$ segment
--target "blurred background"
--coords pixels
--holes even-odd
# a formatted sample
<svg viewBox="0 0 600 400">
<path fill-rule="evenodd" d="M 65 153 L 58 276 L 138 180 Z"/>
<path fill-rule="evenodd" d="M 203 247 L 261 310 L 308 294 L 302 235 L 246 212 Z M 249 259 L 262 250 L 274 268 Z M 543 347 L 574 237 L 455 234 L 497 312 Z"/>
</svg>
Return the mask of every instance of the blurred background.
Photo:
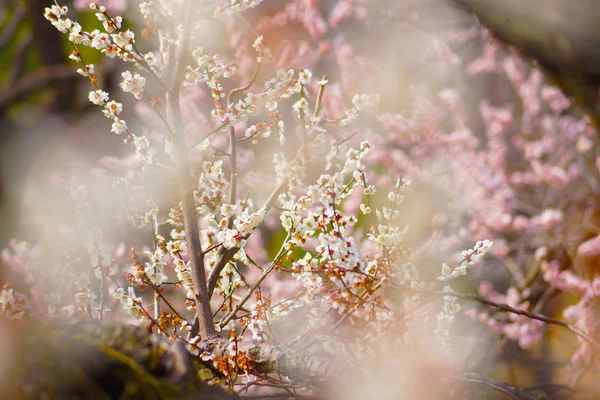
<svg viewBox="0 0 600 400">
<path fill-rule="evenodd" d="M 483 100 L 496 108 L 514 100 L 515 114 L 524 113 L 528 105 L 514 99 L 519 96 L 506 75 L 499 72 L 489 59 L 515 54 L 526 57 L 519 66 L 528 73 L 531 66 L 542 70 L 544 79 L 560 88 L 571 97 L 575 106 L 562 109 L 555 114 L 598 117 L 598 88 L 600 66 L 599 1 L 530 0 L 526 2 L 515 0 L 373 0 L 355 2 L 364 5 L 365 23 L 358 23 L 360 13 L 319 37 L 313 49 L 320 57 L 315 64 L 316 71 L 333 71 L 328 77 L 331 82 L 343 82 L 345 90 L 361 93 L 380 93 L 382 100 L 378 112 L 402 115 L 419 115 L 422 122 L 440 109 L 420 99 L 432 97 L 448 87 L 459 90 L 463 104 L 465 124 L 484 147 L 488 144 L 487 125 L 480 109 Z M 67 58 L 72 50 L 70 42 L 43 18 L 44 8 L 52 4 L 49 0 L 0 0 L 0 249 L 16 238 L 34 243 L 42 236 L 53 237 L 52 223 L 69 220 L 73 215 L 67 182 L 72 173 L 85 180 L 105 155 L 124 156 L 131 153 L 119 137 L 110 133 L 110 127 L 97 108 L 88 101 L 89 81 L 76 73 L 76 66 Z M 464 338 L 468 365 L 488 365 L 496 361 L 511 360 L 510 366 L 500 369 L 499 378 L 533 384 L 550 381 L 566 363 L 573 348 L 574 339 L 555 331 L 530 354 L 505 337 L 496 349 L 482 332 L 479 344 Z M 455 210 L 446 204 L 446 192 L 433 185 L 417 186 L 421 194 L 408 199 L 405 208 L 411 223 L 410 245 L 417 245 L 430 236 L 436 212 L 447 206 L 451 215 Z M 553 256 L 565 259 L 566 269 L 577 246 L 597 233 L 573 217 L 563 236 L 556 234 L 558 244 L 549 250 Z M 86 62 L 95 64 L 100 86 L 116 96 L 121 69 L 118 63 L 88 49 L 85 54 Z M 265 32 L 267 45 L 277 49 L 297 37 L 313 40 L 299 22 Z M 482 277 L 496 283 L 499 293 L 507 289 L 511 278 L 504 266 L 503 256 L 497 254 Z M 112 13 L 132 17 L 129 27 L 138 35 L 143 26 L 136 25 L 137 1 L 114 0 L 104 2 Z M 261 6 L 246 13 L 249 26 L 264 17 L 274 15 L 293 1 L 265 0 Z M 73 18 L 90 31 L 99 24 L 91 12 L 85 12 L 88 1 L 65 1 Z M 491 35 L 514 48 L 490 46 L 490 36 L 477 31 L 477 20 L 491 29 Z M 552 197 L 537 193 L 540 209 L 554 203 L 560 204 L 561 191 L 555 190 Z M 317 5 L 323 15 L 330 15 L 340 0 L 307 1 Z M 425 166 L 434 181 L 445 173 L 444 161 Z M 565 303 L 549 302 L 544 310 L 550 315 L 559 315 L 566 303 L 575 301 L 569 297 Z M 516 246 L 522 244 L 518 235 L 489 229 L 486 234 L 497 234 Z M 509 152 L 505 163 L 516 169 L 524 163 L 522 159 Z M 422 140 L 418 137 L 412 142 L 402 137 L 395 145 L 404 151 Z M 478 195 L 475 191 L 456 194 L 455 202 L 464 201 L 470 207 L 469 199 Z M 451 126 L 453 109 L 446 107 L 448 114 L 438 118 L 442 127 Z M 522 253 L 532 254 L 532 246 L 524 249 L 510 248 L 507 252 L 518 260 Z M 407 364 L 401 374 L 408 380 L 419 374 Z M 432 128 L 424 123 L 415 130 L 426 138 Z M 355 54 L 343 54 L 344 42 L 352 43 Z M 96 188 L 109 200 L 111 191 L 108 186 Z M 595 201 L 598 193 L 586 188 L 586 198 Z M 576 217 L 580 203 L 572 202 L 568 206 Z M 520 136 L 520 124 L 507 137 Z M 555 359 L 545 358 L 554 344 Z M 366 118 L 360 122 L 366 125 L 380 123 Z M 446 92 L 445 102 L 452 103 L 452 92 Z M 390 384 L 390 397 L 400 388 Z M 539 299 L 544 291 L 538 288 L 533 297 Z M 357 65 L 343 65 L 344 56 Z M 573 244 L 560 243 L 568 234 Z M 107 203 L 105 216 L 116 205 Z M 5 272 L 0 262 L 0 284 Z M 594 202 L 588 209 L 597 215 Z M 539 234 L 539 240 L 555 240 Z M 464 336 L 476 336 L 465 328 Z M 413 160 L 419 160 L 421 154 L 413 153 Z M 404 159 L 394 159 L 392 163 L 400 164 Z M 467 227 L 471 220 L 459 221 Z M 341 64 L 345 73 L 337 73 Z"/>
<path fill-rule="evenodd" d="M 114 135 L 106 135 L 106 126 L 97 122 L 103 119 L 87 99 L 90 83 L 77 74 L 75 64 L 68 59 L 73 47 L 44 17 L 44 8 L 54 3 L 50 1 L 25 1 L 1 0 L 0 5 L 0 239 L 0 247 L 6 247 L 10 238 L 19 237 L 26 240 L 35 240 L 32 225 L 37 214 L 29 215 L 24 211 L 37 208 L 51 213 L 58 209 L 64 189 L 57 190 L 56 185 L 51 184 L 51 174 L 72 171 L 93 165 L 101 156 L 119 151 L 121 140 Z M 114 66 L 107 59 L 98 75 L 102 85 L 114 89 Z M 90 51 L 85 53 L 92 64 L 100 60 L 100 53 Z M 87 12 L 81 16 L 82 20 L 91 22 L 94 16 Z M 71 1 L 66 4 L 72 8 Z"/>
</svg>

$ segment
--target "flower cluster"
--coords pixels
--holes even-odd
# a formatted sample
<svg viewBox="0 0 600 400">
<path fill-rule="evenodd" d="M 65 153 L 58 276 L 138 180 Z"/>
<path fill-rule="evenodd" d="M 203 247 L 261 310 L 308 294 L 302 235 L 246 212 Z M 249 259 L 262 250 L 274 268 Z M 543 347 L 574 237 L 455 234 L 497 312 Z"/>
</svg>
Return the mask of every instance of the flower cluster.
<svg viewBox="0 0 600 400">
<path fill-rule="evenodd" d="M 489 252 L 494 242 L 487 240 L 479 241 L 475 244 L 473 249 L 466 250 L 461 253 L 461 261 L 454 268 L 445 263 L 442 266 L 442 273 L 438 280 L 445 280 L 455 278 L 466 275 L 468 267 L 475 264 Z"/>
<path fill-rule="evenodd" d="M 135 291 L 133 287 L 129 286 L 126 293 L 123 288 L 111 288 L 110 293 L 112 297 L 120 301 L 122 306 L 129 314 L 135 318 L 139 319 L 143 317 L 144 311 L 142 307 L 142 297 L 136 297 Z"/>
<path fill-rule="evenodd" d="M 0 293 L 0 313 L 7 316 L 11 320 L 22 320 L 27 313 L 27 308 L 26 299 L 24 295 L 19 293 L 14 292 L 14 289 L 7 284 L 2 289 Z"/>
<path fill-rule="evenodd" d="M 128 70 L 122 73 L 123 81 L 119 85 L 123 91 L 127 93 L 131 93 L 137 99 L 141 99 L 143 95 L 144 87 L 146 83 L 146 79 L 138 73 L 131 74 Z"/>
</svg>

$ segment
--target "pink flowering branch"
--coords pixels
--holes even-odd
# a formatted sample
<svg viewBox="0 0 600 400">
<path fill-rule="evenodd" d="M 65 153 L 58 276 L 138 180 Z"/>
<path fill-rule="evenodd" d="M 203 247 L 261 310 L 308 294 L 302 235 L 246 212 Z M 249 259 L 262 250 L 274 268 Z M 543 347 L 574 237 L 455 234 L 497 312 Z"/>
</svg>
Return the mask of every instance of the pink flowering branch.
<svg viewBox="0 0 600 400">
<path fill-rule="evenodd" d="M 592 338 L 572 325 L 566 322 L 539 314 L 534 313 L 524 310 L 515 308 L 505 304 L 501 304 L 479 296 L 471 294 L 459 293 L 452 293 L 452 295 L 461 298 L 476 301 L 482 304 L 507 312 L 526 317 L 527 318 L 562 327 L 591 344 L 595 347 L 600 349 L 600 343 L 597 342 Z"/>
<path fill-rule="evenodd" d="M 569 323 L 539 314 L 520 309 L 515 308 L 507 304 L 502 304 L 474 294 L 455 292 L 444 293 L 443 291 L 438 293 L 448 296 L 452 296 L 468 300 L 476 301 L 484 305 L 495 308 L 499 310 L 526 317 L 527 318 L 562 327 L 568 330 L 575 335 L 581 338 L 600 350 L 600 344 L 588 335 Z M 413 291 L 417 291 L 406 287 L 402 287 L 395 285 L 390 285 L 395 289 Z"/>
</svg>

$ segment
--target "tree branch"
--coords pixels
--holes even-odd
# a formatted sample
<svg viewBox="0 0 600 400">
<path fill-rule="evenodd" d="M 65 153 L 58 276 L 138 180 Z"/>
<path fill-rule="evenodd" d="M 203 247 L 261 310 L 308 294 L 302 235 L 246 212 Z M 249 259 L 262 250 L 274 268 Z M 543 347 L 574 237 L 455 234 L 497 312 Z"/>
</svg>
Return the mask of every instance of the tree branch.
<svg viewBox="0 0 600 400">
<path fill-rule="evenodd" d="M 78 73 L 74 70 L 72 66 L 64 65 L 54 65 L 56 66 L 43 67 L 25 76 L 15 83 L 8 85 L 4 85 L 0 90 L 0 109 L 4 109 L 10 105 L 20 101 L 30 95 L 37 90 L 41 89 L 49 85 L 49 84 L 78 76 Z"/>
<path fill-rule="evenodd" d="M 572 333 L 586 341 L 595 347 L 600 349 L 600 344 L 598 343 L 584 332 L 566 322 L 559 320 L 512 307 L 506 304 L 500 304 L 476 295 L 454 292 L 444 292 L 443 295 L 448 296 L 453 296 L 464 299 L 473 300 L 485 305 L 496 308 L 500 310 L 523 316 L 527 318 L 562 327 L 568 330 Z"/>
<path fill-rule="evenodd" d="M 196 303 L 196 315 L 198 319 L 198 332 L 202 338 L 208 338 L 216 336 L 208 294 L 204 263 L 204 254 L 202 250 L 199 234 L 194 195 L 188 156 L 188 149 L 185 141 L 184 128 L 179 99 L 180 87 L 185 75 L 185 69 L 184 60 L 189 47 L 192 23 L 188 14 L 184 28 L 181 47 L 174 74 L 173 84 L 166 97 L 168 114 L 168 118 L 175 131 L 174 142 L 177 153 L 177 157 L 180 193 L 182 204 L 183 219 L 192 277 L 194 294 L 194 299 Z M 190 2 L 188 1 L 185 6 L 188 11 Z"/>
</svg>

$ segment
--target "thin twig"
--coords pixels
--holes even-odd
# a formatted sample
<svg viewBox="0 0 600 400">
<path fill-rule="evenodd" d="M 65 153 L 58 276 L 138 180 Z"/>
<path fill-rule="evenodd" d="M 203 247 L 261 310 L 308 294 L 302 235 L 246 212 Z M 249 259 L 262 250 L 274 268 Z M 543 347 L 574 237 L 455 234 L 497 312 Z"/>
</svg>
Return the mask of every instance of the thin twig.
<svg viewBox="0 0 600 400">
<path fill-rule="evenodd" d="M 190 149 L 191 149 L 199 145 L 207 139 L 224 128 L 229 124 L 229 121 L 227 121 L 206 135 L 200 140 L 191 146 Z"/>
<path fill-rule="evenodd" d="M 227 106 L 230 107 L 230 100 L 231 96 L 240 92 L 242 92 L 249 89 L 256 80 L 257 77 L 261 68 L 262 63 L 258 63 L 253 75 L 251 79 L 248 84 L 231 90 L 227 97 Z"/>
<path fill-rule="evenodd" d="M 229 138 L 230 144 L 229 155 L 230 153 L 230 179 L 229 198 L 229 202 L 232 206 L 236 204 L 237 198 L 237 157 L 235 132 L 235 128 L 232 126 L 230 126 Z M 228 223 L 228 228 L 230 228 L 233 223 L 233 216 L 230 216 Z"/>
<path fill-rule="evenodd" d="M 503 382 L 498 381 L 482 375 L 478 373 L 466 373 L 461 377 L 450 376 L 450 378 L 461 381 L 483 384 L 494 390 L 501 392 L 516 400 L 537 400 L 538 396 L 533 393 L 529 393 L 521 389 Z"/>
</svg>

